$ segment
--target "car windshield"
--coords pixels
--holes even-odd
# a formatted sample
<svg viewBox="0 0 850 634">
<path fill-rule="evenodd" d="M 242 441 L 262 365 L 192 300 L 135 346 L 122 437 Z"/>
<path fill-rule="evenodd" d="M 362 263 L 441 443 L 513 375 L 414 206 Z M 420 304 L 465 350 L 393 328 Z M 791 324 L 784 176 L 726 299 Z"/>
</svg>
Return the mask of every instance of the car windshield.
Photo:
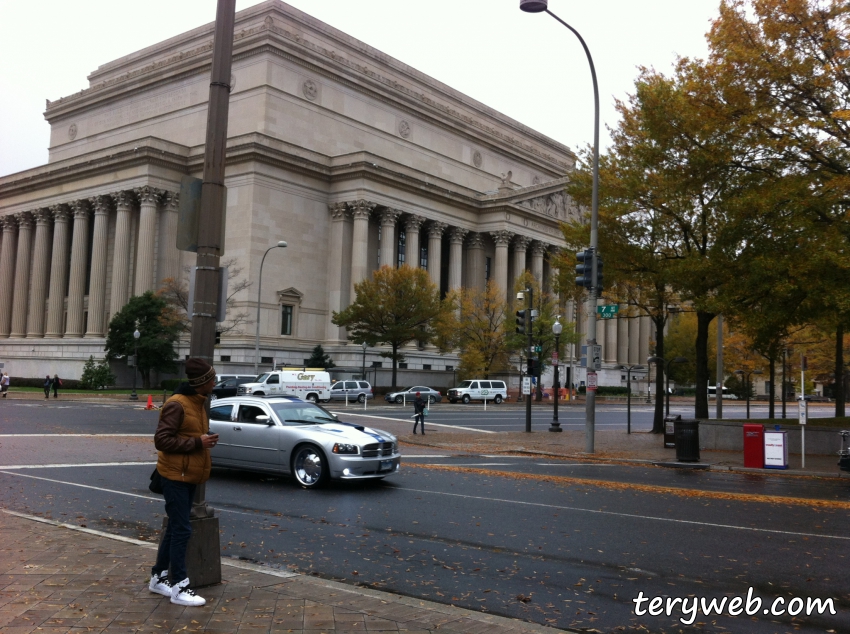
<svg viewBox="0 0 850 634">
<path fill-rule="evenodd" d="M 457 387 L 461 389 L 463 388 L 467 388 L 471 387 L 472 382 L 470 381 L 464 381 Z"/>
<path fill-rule="evenodd" d="M 269 375 L 269 373 L 265 373 L 257 377 L 257 378 L 255 382 L 261 383 L 264 382 Z"/>
<path fill-rule="evenodd" d="M 280 420 L 285 423 L 290 422 L 310 424 L 329 422 L 338 422 L 338 419 L 322 407 L 308 403 L 270 403 L 273 409 Z"/>
</svg>

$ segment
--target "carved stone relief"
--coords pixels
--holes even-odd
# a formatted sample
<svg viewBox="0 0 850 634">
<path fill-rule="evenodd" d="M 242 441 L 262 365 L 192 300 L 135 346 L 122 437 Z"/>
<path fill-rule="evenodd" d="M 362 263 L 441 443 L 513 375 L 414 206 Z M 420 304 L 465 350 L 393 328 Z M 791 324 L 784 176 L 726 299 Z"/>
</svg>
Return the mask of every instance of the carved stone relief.
<svg viewBox="0 0 850 634">
<path fill-rule="evenodd" d="M 411 127 L 409 123 L 405 120 L 401 120 L 398 125 L 398 132 L 401 137 L 406 139 L 410 137 L 411 131 Z"/>
<path fill-rule="evenodd" d="M 473 164 L 476 168 L 480 168 L 482 164 L 483 160 L 482 156 L 480 152 L 481 151 L 475 150 L 477 151 L 474 151 L 472 160 Z"/>
<path fill-rule="evenodd" d="M 318 87 L 314 81 L 308 79 L 303 82 L 302 87 L 302 91 L 306 99 L 311 101 L 315 101 L 318 95 Z"/>
<path fill-rule="evenodd" d="M 567 196 L 562 192 L 557 192 L 550 194 L 519 202 L 518 204 L 537 213 L 561 220 L 566 219 L 567 215 Z"/>
</svg>

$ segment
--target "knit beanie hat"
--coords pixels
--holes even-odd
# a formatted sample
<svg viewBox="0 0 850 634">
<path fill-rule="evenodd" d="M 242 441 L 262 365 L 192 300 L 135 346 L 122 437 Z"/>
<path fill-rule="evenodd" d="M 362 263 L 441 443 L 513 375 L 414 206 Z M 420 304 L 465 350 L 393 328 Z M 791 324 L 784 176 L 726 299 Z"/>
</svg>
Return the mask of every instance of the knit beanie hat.
<svg viewBox="0 0 850 634">
<path fill-rule="evenodd" d="M 205 384 L 215 377 L 216 373 L 214 368 L 204 360 L 199 358 L 191 358 L 186 361 L 185 367 L 190 386 L 194 387 L 198 387 Z"/>
</svg>

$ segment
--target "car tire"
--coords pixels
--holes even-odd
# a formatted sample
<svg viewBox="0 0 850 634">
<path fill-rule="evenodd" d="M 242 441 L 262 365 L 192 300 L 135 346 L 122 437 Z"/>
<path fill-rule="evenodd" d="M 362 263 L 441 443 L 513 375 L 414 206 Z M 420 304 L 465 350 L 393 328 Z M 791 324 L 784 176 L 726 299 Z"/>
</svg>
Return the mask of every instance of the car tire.
<svg viewBox="0 0 850 634">
<path fill-rule="evenodd" d="M 429 395 L 428 399 L 430 404 L 432 404 L 436 402 L 436 397 L 432 396 L 434 395 Z"/>
<path fill-rule="evenodd" d="M 403 397 L 401 396 L 397 396 L 394 398 L 394 402 L 397 404 L 403 404 Z"/>
<path fill-rule="evenodd" d="M 266 394 L 263 392 L 255 392 L 250 396 L 263 396 Z"/>
<path fill-rule="evenodd" d="M 364 403 L 366 399 L 366 395 L 361 393 L 358 397 L 357 400 L 358 403 Z"/>
<path fill-rule="evenodd" d="M 319 488 L 327 482 L 329 475 L 329 469 L 327 460 L 321 450 L 314 445 L 305 444 L 296 448 L 292 455 L 290 468 L 293 476 L 300 485 L 305 488 Z"/>
<path fill-rule="evenodd" d="M 495 404 L 501 404 L 503 399 L 502 399 L 501 395 L 497 394 L 493 399 Z"/>
<path fill-rule="evenodd" d="M 315 394 L 309 394 L 306 396 L 306 400 L 311 403 L 317 403 L 319 399 L 317 395 Z"/>
<path fill-rule="evenodd" d="M 211 393 L 210 396 L 210 401 L 213 402 L 217 400 L 218 398 L 216 394 L 215 393 Z"/>
<path fill-rule="evenodd" d="M 468 395 L 463 395 L 462 400 L 463 404 L 469 404 L 471 399 L 469 395 L 467 394 Z"/>
</svg>

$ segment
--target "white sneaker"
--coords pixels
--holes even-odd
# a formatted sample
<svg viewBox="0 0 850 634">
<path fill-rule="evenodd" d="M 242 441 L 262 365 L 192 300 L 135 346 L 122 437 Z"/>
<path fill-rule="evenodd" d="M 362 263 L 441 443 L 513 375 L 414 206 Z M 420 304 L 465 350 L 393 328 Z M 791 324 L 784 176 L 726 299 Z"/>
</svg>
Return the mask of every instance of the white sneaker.
<svg viewBox="0 0 850 634">
<path fill-rule="evenodd" d="M 152 575 L 149 584 L 149 591 L 168 597 L 171 597 L 172 591 L 172 586 L 168 579 L 168 572 L 167 570 L 160 573 L 160 575 Z"/>
<path fill-rule="evenodd" d="M 187 578 L 172 586 L 171 591 L 171 603 L 179 605 L 194 607 L 198 606 L 202 606 L 206 603 L 205 599 L 196 595 L 194 591 L 189 588 L 189 579 Z"/>
</svg>

